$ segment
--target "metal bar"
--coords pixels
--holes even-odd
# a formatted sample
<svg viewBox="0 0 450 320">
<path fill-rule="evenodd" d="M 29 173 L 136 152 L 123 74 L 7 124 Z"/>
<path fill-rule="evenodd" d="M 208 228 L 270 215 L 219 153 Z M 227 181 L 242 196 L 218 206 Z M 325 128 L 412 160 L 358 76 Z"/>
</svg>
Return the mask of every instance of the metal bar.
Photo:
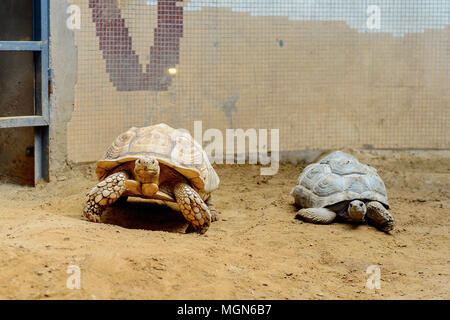
<svg viewBox="0 0 450 320">
<path fill-rule="evenodd" d="M 0 128 L 22 127 L 43 126 L 48 126 L 49 124 L 47 120 L 42 116 L 19 116 L 17 117 L 0 117 Z"/>
<path fill-rule="evenodd" d="M 48 0 L 35 0 L 34 2 L 36 15 L 34 36 L 40 38 L 42 45 L 38 60 L 36 62 L 36 76 L 40 80 L 35 82 L 41 86 L 36 92 L 35 107 L 35 112 L 40 112 L 48 126 L 35 127 L 35 185 L 42 180 L 49 181 L 49 128 L 50 118 L 48 81 L 49 83 L 49 11 Z"/>
<path fill-rule="evenodd" d="M 42 115 L 49 123 L 50 121 L 49 98 L 49 87 L 48 89 L 49 81 L 49 47 L 48 43 L 49 39 L 49 13 L 48 0 L 40 0 L 41 8 L 41 18 L 40 33 L 42 42 L 47 44 L 42 46 L 41 57 L 41 96 L 41 101 L 42 105 L 41 109 Z"/>
<path fill-rule="evenodd" d="M 40 34 L 41 28 L 41 7 L 40 0 L 32 0 L 33 2 L 33 41 L 40 41 L 41 39 L 41 32 Z"/>
<path fill-rule="evenodd" d="M 35 181 L 35 185 L 39 183 L 42 179 L 43 180 L 49 181 L 49 126 L 45 126 L 41 127 L 35 127 L 34 131 L 35 135 L 35 142 L 34 146 L 35 156 L 35 165 L 34 169 Z"/>
<path fill-rule="evenodd" d="M 0 51 L 41 51 L 44 47 L 48 46 L 48 40 L 44 41 L 0 41 Z"/>
<path fill-rule="evenodd" d="M 34 88 L 34 115 L 42 115 L 42 67 L 41 63 L 42 57 L 42 51 L 38 52 L 34 52 L 34 78 L 35 83 Z M 41 41 L 41 5 L 40 0 L 33 0 L 33 41 Z"/>
</svg>

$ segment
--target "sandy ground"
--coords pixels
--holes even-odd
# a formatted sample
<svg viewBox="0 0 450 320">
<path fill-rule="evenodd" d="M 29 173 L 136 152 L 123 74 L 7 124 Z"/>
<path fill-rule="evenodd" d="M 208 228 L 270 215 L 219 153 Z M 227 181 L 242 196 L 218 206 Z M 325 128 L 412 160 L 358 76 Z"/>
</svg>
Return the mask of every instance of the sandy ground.
<svg viewBox="0 0 450 320">
<path fill-rule="evenodd" d="M 221 220 L 213 224 L 205 235 L 184 234 L 185 223 L 180 214 L 164 207 L 143 202 L 129 202 L 126 207 L 111 208 L 104 216 L 104 224 L 90 223 L 81 217 L 84 195 L 95 183 L 92 166 L 77 167 L 55 181 L 32 188 L 0 183 L 0 298 L 13 299 L 220 299 L 450 299 L 450 253 L 449 230 L 450 198 L 450 152 L 354 152 L 361 160 L 376 167 L 385 181 L 397 227 L 390 235 L 365 225 L 355 227 L 347 224 L 315 225 L 293 219 L 296 211 L 289 193 L 304 165 L 282 164 L 278 174 L 272 177 L 261 177 L 257 165 L 218 166 L 217 170 L 222 182 L 215 194 L 217 207 L 221 212 Z M 381 290 L 366 289 L 366 267 L 377 264 L 381 269 Z M 71 290 L 66 287 L 68 265 L 78 265 L 81 271 L 81 290 Z"/>
</svg>

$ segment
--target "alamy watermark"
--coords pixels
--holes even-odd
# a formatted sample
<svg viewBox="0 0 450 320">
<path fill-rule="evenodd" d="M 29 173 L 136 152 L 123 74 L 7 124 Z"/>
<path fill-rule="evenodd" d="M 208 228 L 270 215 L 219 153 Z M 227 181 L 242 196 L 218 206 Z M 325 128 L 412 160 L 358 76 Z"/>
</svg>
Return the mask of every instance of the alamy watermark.
<svg viewBox="0 0 450 320">
<path fill-rule="evenodd" d="M 81 10 L 79 6 L 75 5 L 71 5 L 67 8 L 66 13 L 70 15 L 69 16 L 66 21 L 66 25 L 68 29 L 73 30 L 77 30 L 81 29 Z"/>
<path fill-rule="evenodd" d="M 381 289 L 381 270 L 379 266 L 375 265 L 369 265 L 366 270 L 366 274 L 370 275 L 367 280 L 366 283 L 366 287 L 369 289 L 373 290 L 377 289 Z"/>
<path fill-rule="evenodd" d="M 280 159 L 279 152 L 280 148 L 279 143 L 279 129 L 248 129 L 244 131 L 243 129 L 225 129 L 225 136 L 221 130 L 213 128 L 208 129 L 203 132 L 203 126 L 202 121 L 194 121 L 194 140 L 190 139 L 189 132 L 185 129 L 177 129 L 175 133 L 171 136 L 171 140 L 181 145 L 186 146 L 192 142 L 191 148 L 174 149 L 171 155 L 171 159 L 176 163 L 183 157 L 186 158 L 186 150 L 189 149 L 192 151 L 191 163 L 201 164 L 204 159 L 198 155 L 206 156 L 211 163 L 220 164 L 245 164 L 247 159 L 249 164 L 256 164 L 269 165 L 260 169 L 260 175 L 274 175 L 278 172 Z"/>
<path fill-rule="evenodd" d="M 366 12 L 368 16 L 367 20 L 366 21 L 366 25 L 369 30 L 379 30 L 381 27 L 381 10 L 379 6 L 377 5 L 369 5 Z"/>
<path fill-rule="evenodd" d="M 72 290 L 77 289 L 77 290 L 81 289 L 81 270 L 79 266 L 75 265 L 69 265 L 67 268 L 66 273 L 70 274 L 66 281 L 66 286 L 67 288 Z"/>
</svg>

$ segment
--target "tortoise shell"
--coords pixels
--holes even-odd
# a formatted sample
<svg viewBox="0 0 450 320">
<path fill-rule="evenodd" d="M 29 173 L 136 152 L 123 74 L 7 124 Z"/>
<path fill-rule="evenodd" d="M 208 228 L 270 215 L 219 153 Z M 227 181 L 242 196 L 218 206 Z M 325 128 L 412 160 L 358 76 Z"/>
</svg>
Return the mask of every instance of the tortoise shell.
<svg viewBox="0 0 450 320">
<path fill-rule="evenodd" d="M 291 194 L 294 197 L 296 204 L 304 208 L 317 208 L 329 206 L 343 201 L 362 200 L 369 200 L 381 202 L 387 209 L 389 207 L 385 185 L 375 169 L 369 166 L 360 163 L 357 159 L 350 155 L 340 151 L 337 151 L 315 163 L 308 165 L 299 176 L 296 186 L 292 189 Z"/>
<path fill-rule="evenodd" d="M 107 177 L 114 168 L 124 163 L 137 160 L 141 156 L 151 156 L 156 158 L 160 162 L 171 167 L 190 180 L 191 184 L 200 191 L 208 193 L 218 188 L 220 180 L 217 174 L 213 168 L 205 152 L 202 148 L 192 137 L 187 131 L 180 129 L 175 129 L 163 123 L 155 125 L 139 128 L 133 127 L 118 136 L 107 150 L 103 158 L 97 162 L 96 172 L 99 182 Z"/>
</svg>

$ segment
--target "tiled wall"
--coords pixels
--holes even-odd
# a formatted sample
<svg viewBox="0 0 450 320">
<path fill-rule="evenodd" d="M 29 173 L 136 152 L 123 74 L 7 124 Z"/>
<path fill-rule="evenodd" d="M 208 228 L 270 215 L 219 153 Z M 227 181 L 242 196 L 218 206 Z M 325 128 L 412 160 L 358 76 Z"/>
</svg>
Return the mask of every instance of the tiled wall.
<svg viewBox="0 0 450 320">
<path fill-rule="evenodd" d="M 95 161 L 117 135 L 130 127 L 164 122 L 174 127 L 192 130 L 195 120 L 203 120 L 203 129 L 251 128 L 280 129 L 280 148 L 285 151 L 350 147 L 396 148 L 450 148 L 449 46 L 448 1 L 401 1 L 394 5 L 387 1 L 315 1 L 275 0 L 271 1 L 197 0 L 186 1 L 165 0 L 155 1 L 133 0 L 72 0 L 82 9 L 81 30 L 74 30 L 78 51 L 78 77 L 73 115 L 68 127 L 68 145 L 69 159 L 76 162 Z M 371 13 L 366 11 L 368 4 L 378 4 L 380 9 L 380 29 L 368 29 L 366 22 Z"/>
</svg>

